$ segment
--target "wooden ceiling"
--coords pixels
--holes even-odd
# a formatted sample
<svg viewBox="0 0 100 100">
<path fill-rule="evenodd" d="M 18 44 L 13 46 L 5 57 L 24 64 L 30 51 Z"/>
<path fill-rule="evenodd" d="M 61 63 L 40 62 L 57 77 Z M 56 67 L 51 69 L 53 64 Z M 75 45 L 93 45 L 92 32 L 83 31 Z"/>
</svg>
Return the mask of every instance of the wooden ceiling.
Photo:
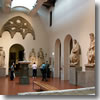
<svg viewBox="0 0 100 100">
<path fill-rule="evenodd" d="M 44 2 L 43 5 L 44 6 L 49 9 L 49 8 L 54 7 L 57 0 L 47 0 L 47 2 Z"/>
</svg>

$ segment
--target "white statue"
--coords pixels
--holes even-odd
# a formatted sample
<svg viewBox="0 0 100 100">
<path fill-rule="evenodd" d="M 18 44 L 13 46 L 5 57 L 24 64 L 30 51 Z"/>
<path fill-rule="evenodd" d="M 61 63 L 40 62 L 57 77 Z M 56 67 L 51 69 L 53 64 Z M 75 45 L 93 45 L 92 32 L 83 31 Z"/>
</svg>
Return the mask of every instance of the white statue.
<svg viewBox="0 0 100 100">
<path fill-rule="evenodd" d="M 38 66 L 42 66 L 41 65 L 44 61 L 44 54 L 42 49 L 41 47 L 38 53 Z"/>
<path fill-rule="evenodd" d="M 77 41 L 77 40 L 72 41 L 74 42 L 73 48 L 72 48 L 70 56 L 70 63 L 74 65 L 78 65 L 80 60 L 79 54 L 80 50 L 80 47 Z"/>
<path fill-rule="evenodd" d="M 87 54 L 88 60 L 88 64 L 92 64 L 95 63 L 95 38 L 93 33 L 88 34 L 90 35 L 90 44 Z"/>
<path fill-rule="evenodd" d="M 5 53 L 2 46 L 1 48 L 0 46 L 0 67 L 4 67 L 5 63 Z"/>
<path fill-rule="evenodd" d="M 29 61 L 31 61 L 31 65 L 35 62 L 36 64 L 36 54 L 34 48 L 33 48 L 29 55 Z"/>
</svg>

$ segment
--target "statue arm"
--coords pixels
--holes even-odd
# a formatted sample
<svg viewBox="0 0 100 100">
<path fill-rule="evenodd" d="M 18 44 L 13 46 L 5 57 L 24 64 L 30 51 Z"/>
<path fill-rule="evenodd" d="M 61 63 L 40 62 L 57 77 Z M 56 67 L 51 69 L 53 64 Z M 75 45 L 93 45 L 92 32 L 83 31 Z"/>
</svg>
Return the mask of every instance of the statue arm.
<svg viewBox="0 0 100 100">
<path fill-rule="evenodd" d="M 73 47 L 73 53 L 75 53 L 79 51 L 79 47 L 78 43 L 75 47 L 74 49 Z"/>
</svg>

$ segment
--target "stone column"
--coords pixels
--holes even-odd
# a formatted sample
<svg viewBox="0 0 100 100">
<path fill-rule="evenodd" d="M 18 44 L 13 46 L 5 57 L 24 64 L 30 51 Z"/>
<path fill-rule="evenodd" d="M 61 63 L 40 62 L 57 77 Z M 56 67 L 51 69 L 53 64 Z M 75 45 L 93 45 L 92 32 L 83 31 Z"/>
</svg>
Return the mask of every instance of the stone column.
<svg viewBox="0 0 100 100">
<path fill-rule="evenodd" d="M 24 85 L 25 84 L 29 84 L 29 67 L 27 66 L 31 63 L 28 61 L 19 61 L 21 67 L 21 71 L 19 81 L 19 83 Z"/>
</svg>

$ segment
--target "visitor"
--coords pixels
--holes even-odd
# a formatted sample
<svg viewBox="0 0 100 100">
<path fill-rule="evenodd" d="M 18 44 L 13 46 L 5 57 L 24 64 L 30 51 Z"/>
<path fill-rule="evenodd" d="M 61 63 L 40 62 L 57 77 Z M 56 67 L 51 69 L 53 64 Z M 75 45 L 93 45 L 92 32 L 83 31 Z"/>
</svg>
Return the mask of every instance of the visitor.
<svg viewBox="0 0 100 100">
<path fill-rule="evenodd" d="M 10 80 L 13 80 L 15 76 L 14 69 L 14 64 L 13 62 L 10 68 Z"/>
<path fill-rule="evenodd" d="M 46 70 L 46 64 L 44 62 L 41 67 L 42 79 L 42 81 L 47 81 Z"/>
<path fill-rule="evenodd" d="M 47 60 L 46 63 L 46 72 L 47 78 L 50 78 L 50 70 L 49 65 Z"/>
<path fill-rule="evenodd" d="M 35 62 L 32 64 L 33 74 L 33 78 L 34 80 L 37 76 L 37 64 Z"/>
</svg>

